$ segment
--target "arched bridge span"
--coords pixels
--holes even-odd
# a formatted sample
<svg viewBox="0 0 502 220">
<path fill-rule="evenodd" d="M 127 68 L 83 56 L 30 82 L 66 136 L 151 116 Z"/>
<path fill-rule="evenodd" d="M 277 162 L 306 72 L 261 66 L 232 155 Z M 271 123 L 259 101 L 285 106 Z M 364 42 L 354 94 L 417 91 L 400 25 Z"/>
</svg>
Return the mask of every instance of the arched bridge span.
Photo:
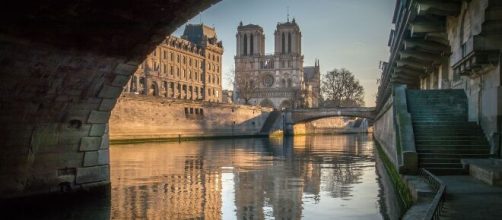
<svg viewBox="0 0 502 220">
<path fill-rule="evenodd" d="M 290 118 L 289 123 L 294 124 L 303 122 L 307 122 L 319 119 L 331 117 L 337 117 L 341 116 L 365 118 L 371 121 L 373 121 L 376 116 L 375 107 L 339 107 L 337 108 L 328 108 L 306 109 L 295 109 L 290 111 Z"/>
<path fill-rule="evenodd" d="M 53 0 L 49 1 L 12 1 L 0 7 L 0 71 L 1 79 L 0 106 L 0 137 L 2 141 L 0 155 L 0 198 L 23 196 L 35 194 L 83 189 L 109 185 L 108 121 L 112 110 L 126 83 L 146 56 L 171 33 L 184 23 L 219 0 L 106 0 L 92 0 L 80 1 Z"/>
</svg>

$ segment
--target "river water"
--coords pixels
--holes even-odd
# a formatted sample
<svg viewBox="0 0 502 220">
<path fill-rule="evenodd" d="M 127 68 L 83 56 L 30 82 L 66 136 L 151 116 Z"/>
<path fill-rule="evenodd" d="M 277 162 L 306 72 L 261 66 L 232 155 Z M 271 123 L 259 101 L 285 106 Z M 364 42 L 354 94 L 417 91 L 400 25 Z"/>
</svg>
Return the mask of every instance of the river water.
<svg viewBox="0 0 502 220">
<path fill-rule="evenodd" d="M 265 219 L 397 219 L 388 215 L 386 210 L 394 216 L 398 216 L 400 212 L 393 208 L 396 200 L 388 183 L 388 178 L 383 171 L 382 164 L 376 155 L 371 135 L 306 136 L 282 139 L 252 138 L 248 139 L 195 141 L 178 143 L 151 143 L 120 145 L 111 145 L 110 150 L 111 188 L 100 193 L 83 196 L 65 196 L 60 199 L 29 198 L 28 202 L 22 201 L 16 209 L 2 207 L 11 214 L 3 214 L 4 219 L 236 219 L 244 220 Z"/>
<path fill-rule="evenodd" d="M 156 143 L 125 145 L 112 145 L 111 150 L 111 219 L 135 219 L 139 218 L 158 219 L 304 219 L 384 219 L 386 215 L 381 207 L 383 194 L 378 182 L 379 178 L 376 171 L 373 142 L 370 135 L 338 135 L 334 136 L 307 136 L 282 139 L 248 139 L 171 143 Z"/>
</svg>

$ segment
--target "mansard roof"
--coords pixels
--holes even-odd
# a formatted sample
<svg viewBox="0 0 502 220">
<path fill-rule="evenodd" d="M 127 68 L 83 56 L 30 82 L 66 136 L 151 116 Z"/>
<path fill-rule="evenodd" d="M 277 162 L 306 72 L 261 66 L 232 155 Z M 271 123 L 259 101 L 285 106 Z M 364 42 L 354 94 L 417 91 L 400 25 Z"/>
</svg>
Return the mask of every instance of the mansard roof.
<svg viewBox="0 0 502 220">
<path fill-rule="evenodd" d="M 199 45 L 201 45 L 204 40 L 204 39 L 208 39 L 211 41 L 217 42 L 217 37 L 216 32 L 214 27 L 210 27 L 206 25 L 202 24 L 187 24 L 185 28 L 182 38 L 190 41 Z"/>
</svg>

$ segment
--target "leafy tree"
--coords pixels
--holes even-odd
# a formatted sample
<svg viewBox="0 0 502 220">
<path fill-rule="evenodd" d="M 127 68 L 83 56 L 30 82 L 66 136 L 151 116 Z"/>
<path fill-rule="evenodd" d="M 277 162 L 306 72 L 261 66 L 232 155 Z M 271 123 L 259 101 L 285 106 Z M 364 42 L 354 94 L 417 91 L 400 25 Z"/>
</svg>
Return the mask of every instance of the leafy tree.
<svg viewBox="0 0 502 220">
<path fill-rule="evenodd" d="M 328 107 L 356 107 L 364 105 L 364 89 L 359 83 L 359 82 L 349 70 L 343 69 L 334 69 L 333 71 L 329 71 L 327 74 L 323 75 L 321 88 L 323 95 L 324 101 L 323 106 Z"/>
</svg>

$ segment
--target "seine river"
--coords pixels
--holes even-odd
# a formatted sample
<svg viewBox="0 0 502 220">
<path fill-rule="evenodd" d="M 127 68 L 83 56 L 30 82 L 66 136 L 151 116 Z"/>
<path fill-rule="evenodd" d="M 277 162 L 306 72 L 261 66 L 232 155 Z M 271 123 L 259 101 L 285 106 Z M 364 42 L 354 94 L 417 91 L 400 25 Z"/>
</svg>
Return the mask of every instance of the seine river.
<svg viewBox="0 0 502 220">
<path fill-rule="evenodd" d="M 29 217 L 29 219 L 238 219 L 242 220 L 261 219 L 390 219 L 386 211 L 394 199 L 383 187 L 386 177 L 379 174 L 383 169 L 375 155 L 374 143 L 370 135 L 304 136 L 282 139 L 253 138 L 248 139 L 196 141 L 177 143 L 151 143 L 110 146 L 111 189 L 97 195 L 62 201 L 35 201 L 35 206 L 23 205 L 23 211 L 16 211 L 16 217 Z"/>
<path fill-rule="evenodd" d="M 118 219 L 309 219 L 384 219 L 386 215 L 381 212 L 382 191 L 379 186 L 375 163 L 373 142 L 370 135 L 338 135 L 336 136 L 305 136 L 278 140 L 268 139 L 249 139 L 170 143 L 155 143 L 131 145 L 112 145 L 111 150 L 111 219 Z"/>
</svg>

